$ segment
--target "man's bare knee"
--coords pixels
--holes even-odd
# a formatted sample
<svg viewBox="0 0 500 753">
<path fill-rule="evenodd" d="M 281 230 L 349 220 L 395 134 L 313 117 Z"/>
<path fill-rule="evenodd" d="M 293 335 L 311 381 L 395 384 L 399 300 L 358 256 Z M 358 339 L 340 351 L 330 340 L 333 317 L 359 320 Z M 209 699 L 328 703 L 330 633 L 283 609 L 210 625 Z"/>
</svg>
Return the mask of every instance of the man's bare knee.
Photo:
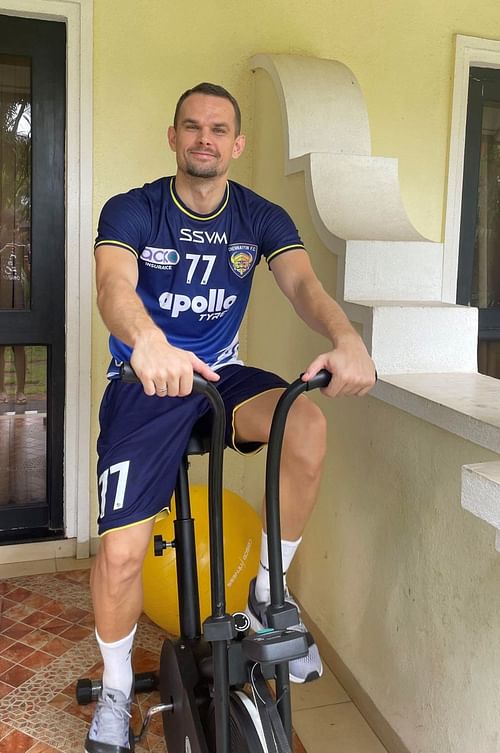
<svg viewBox="0 0 500 753">
<path fill-rule="evenodd" d="M 133 537 L 125 535 L 117 535 L 113 532 L 104 536 L 101 540 L 93 577 L 105 578 L 110 587 L 115 587 L 134 580 L 140 575 L 145 554 L 144 547 L 138 546 Z"/>
<path fill-rule="evenodd" d="M 284 455 L 292 462 L 300 464 L 302 472 L 314 474 L 320 472 L 326 453 L 327 423 L 321 409 L 304 396 L 299 398 L 291 409 L 284 440 Z"/>
</svg>

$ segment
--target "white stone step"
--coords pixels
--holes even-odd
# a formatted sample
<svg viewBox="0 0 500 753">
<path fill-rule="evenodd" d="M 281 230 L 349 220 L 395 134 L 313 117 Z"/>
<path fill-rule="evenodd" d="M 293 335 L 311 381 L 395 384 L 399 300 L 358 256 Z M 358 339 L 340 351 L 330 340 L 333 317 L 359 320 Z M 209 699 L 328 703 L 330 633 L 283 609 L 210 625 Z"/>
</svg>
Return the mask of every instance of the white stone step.
<svg viewBox="0 0 500 753">
<path fill-rule="evenodd" d="M 442 286 L 442 261 L 443 249 L 442 244 L 429 241 L 375 241 L 347 241 L 345 255 L 344 299 L 350 300 L 371 299 L 394 301 L 440 301 Z"/>
<path fill-rule="evenodd" d="M 380 374 L 439 372 L 477 372 L 477 309 L 438 302 L 366 301 L 350 301 L 350 316 L 360 308 L 359 320 L 364 322 L 365 339 Z"/>
<path fill-rule="evenodd" d="M 462 484 L 461 501 L 462 507 L 481 519 L 492 525 L 496 530 L 496 537 L 495 548 L 500 552 L 500 462 L 492 462 L 466 465 L 462 467 Z"/>
</svg>

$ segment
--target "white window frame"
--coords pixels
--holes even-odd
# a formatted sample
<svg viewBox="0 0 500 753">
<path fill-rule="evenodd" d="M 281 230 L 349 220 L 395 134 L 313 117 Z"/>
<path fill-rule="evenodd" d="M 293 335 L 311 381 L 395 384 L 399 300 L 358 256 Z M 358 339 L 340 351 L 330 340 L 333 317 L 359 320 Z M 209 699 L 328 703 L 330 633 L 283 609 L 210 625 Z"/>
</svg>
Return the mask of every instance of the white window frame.
<svg viewBox="0 0 500 753">
<path fill-rule="evenodd" d="M 92 56 L 92 0 L 0 0 L 0 14 L 66 22 L 67 33 L 66 108 L 66 373 L 64 467 L 64 506 L 65 534 L 68 539 L 76 539 L 76 554 L 78 558 L 88 557 L 90 549 L 90 499 L 89 484 L 90 462 L 91 334 L 92 270 Z"/>
</svg>

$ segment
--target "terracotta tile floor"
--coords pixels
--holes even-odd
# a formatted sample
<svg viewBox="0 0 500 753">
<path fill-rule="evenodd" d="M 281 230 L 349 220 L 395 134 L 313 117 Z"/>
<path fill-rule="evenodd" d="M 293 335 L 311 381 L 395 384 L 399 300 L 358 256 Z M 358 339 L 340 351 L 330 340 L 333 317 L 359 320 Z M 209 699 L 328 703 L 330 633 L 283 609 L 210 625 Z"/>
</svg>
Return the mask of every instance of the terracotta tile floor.
<svg viewBox="0 0 500 753">
<path fill-rule="evenodd" d="M 94 706 L 77 706 L 74 694 L 75 682 L 80 677 L 99 678 L 101 671 L 100 656 L 94 636 L 89 587 L 89 570 L 23 576 L 0 580 L 1 613 L 0 618 L 0 753 L 81 753 Z M 143 616 L 138 627 L 133 658 L 135 672 L 145 672 L 157 668 L 159 654 L 164 635 L 163 631 Z M 147 737 L 136 749 L 137 753 L 165 753 L 161 717 L 157 716 L 152 719 Z M 158 693 L 140 694 L 133 708 L 133 729 L 139 729 L 145 709 L 159 701 Z M 303 746 L 296 737 L 293 753 L 305 753 Z"/>
</svg>

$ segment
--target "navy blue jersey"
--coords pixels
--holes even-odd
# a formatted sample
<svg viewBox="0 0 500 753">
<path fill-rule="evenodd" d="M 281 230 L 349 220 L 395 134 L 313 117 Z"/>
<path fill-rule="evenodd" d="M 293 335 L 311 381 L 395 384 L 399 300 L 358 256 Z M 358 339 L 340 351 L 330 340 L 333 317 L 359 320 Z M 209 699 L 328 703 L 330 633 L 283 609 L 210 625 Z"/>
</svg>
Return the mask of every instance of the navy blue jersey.
<svg viewBox="0 0 500 753">
<path fill-rule="evenodd" d="M 247 306 L 255 267 L 263 255 L 268 263 L 282 253 L 295 249 L 303 249 L 303 244 L 289 215 L 281 208 L 239 184 L 229 181 L 222 201 L 218 208 L 208 215 L 196 214 L 181 202 L 175 190 L 175 177 L 160 179 L 109 199 L 101 213 L 95 247 L 102 245 L 115 245 L 131 252 L 137 257 L 139 270 L 137 292 L 150 316 L 162 330 L 172 345 L 193 352 L 213 369 L 231 363 L 240 363 L 238 356 L 238 331 Z M 131 348 L 112 335 L 109 348 L 116 361 L 130 360 Z"/>
</svg>

